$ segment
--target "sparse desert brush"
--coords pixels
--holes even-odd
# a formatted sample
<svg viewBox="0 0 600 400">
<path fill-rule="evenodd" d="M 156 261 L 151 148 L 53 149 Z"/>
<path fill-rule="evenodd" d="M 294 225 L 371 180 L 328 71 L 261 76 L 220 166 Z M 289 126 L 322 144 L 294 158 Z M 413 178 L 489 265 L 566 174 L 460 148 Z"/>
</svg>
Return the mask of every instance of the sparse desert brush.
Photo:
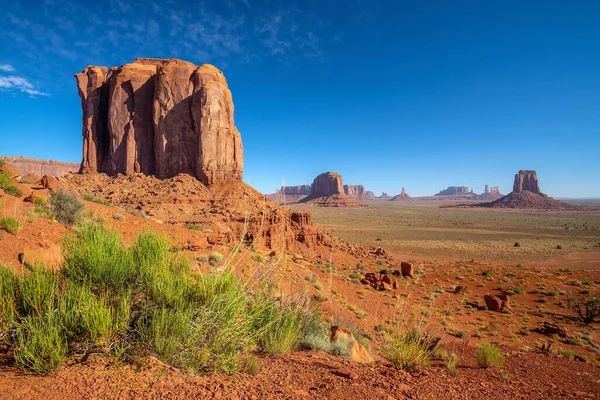
<svg viewBox="0 0 600 400">
<path fill-rule="evenodd" d="M 515 242 L 514 245 L 514 247 L 520 247 L 520 243 L 519 242 Z"/>
<path fill-rule="evenodd" d="M 477 360 L 479 365 L 484 368 L 495 367 L 502 367 L 504 364 L 504 358 L 502 354 L 501 349 L 494 345 L 489 343 L 485 343 L 480 346 L 477 355 Z"/>
<path fill-rule="evenodd" d="M 409 325 L 398 329 L 389 334 L 384 335 L 383 345 L 381 351 L 384 357 L 394 365 L 397 369 L 401 369 L 410 372 L 416 372 L 428 365 L 433 353 L 436 348 L 440 338 L 418 325 Z"/>
<path fill-rule="evenodd" d="M 229 267 L 219 274 L 190 274 L 190 264 L 187 258 L 171 250 L 170 242 L 166 237 L 150 232 L 141 233 L 130 247 L 123 246 L 118 235 L 97 222 L 78 225 L 74 234 L 63 241 L 64 268 L 57 272 L 37 266 L 25 275 L 15 275 L 5 267 L 0 267 L 0 333 L 15 332 L 6 338 L 13 351 L 15 364 L 37 374 L 46 374 L 56 369 L 70 352 L 82 348 L 101 353 L 112 351 L 120 357 L 129 352 L 144 355 L 149 353 L 182 370 L 197 373 L 231 373 L 243 368 L 251 372 L 253 368 L 241 361 L 249 357 L 252 350 L 258 346 L 271 355 L 297 348 L 304 338 L 319 332 L 324 339 L 321 318 L 309 305 L 289 300 L 273 301 L 273 293 L 265 283 L 251 291 L 232 274 Z"/>
<path fill-rule="evenodd" d="M 4 192 L 8 194 L 16 197 L 20 197 L 22 196 L 22 192 L 19 188 L 15 186 L 10 183 L 11 179 L 11 174 L 6 171 L 0 171 L 0 188 L 4 190 Z"/>
<path fill-rule="evenodd" d="M 582 323 L 587 325 L 600 319 L 600 292 L 593 294 L 589 294 L 579 293 L 578 295 L 572 294 L 568 296 L 568 305 L 575 313 Z"/>
<path fill-rule="evenodd" d="M 125 219 L 126 219 L 124 215 L 116 213 L 117 214 L 113 214 L 113 219 L 120 221 L 125 221 Z"/>
<path fill-rule="evenodd" d="M 457 376 L 458 372 L 458 363 L 460 359 L 458 355 L 454 353 L 451 353 L 444 357 L 444 364 L 448 371 L 451 376 Z"/>
<path fill-rule="evenodd" d="M 75 225 L 80 220 L 85 207 L 84 204 L 77 200 L 77 198 L 63 189 L 61 189 L 57 192 L 51 194 L 50 201 L 54 215 L 57 221 L 66 225 Z"/>
<path fill-rule="evenodd" d="M 210 257 L 210 263 L 214 266 L 218 265 L 223 259 L 224 256 L 221 253 L 217 252 L 213 252 Z"/>
<path fill-rule="evenodd" d="M 15 218 L 11 217 L 5 217 L 0 219 L 0 229 L 1 229 L 13 235 L 17 235 L 17 233 L 21 230 L 22 226 L 21 222 Z"/>
<path fill-rule="evenodd" d="M 6 166 L 6 162 L 4 160 L 0 160 L 0 167 L 4 166 L 5 164 Z"/>
<path fill-rule="evenodd" d="M 195 223 L 191 223 L 186 225 L 186 229 L 190 230 L 194 230 L 197 231 L 201 230 L 201 226 L 199 224 Z"/>
</svg>

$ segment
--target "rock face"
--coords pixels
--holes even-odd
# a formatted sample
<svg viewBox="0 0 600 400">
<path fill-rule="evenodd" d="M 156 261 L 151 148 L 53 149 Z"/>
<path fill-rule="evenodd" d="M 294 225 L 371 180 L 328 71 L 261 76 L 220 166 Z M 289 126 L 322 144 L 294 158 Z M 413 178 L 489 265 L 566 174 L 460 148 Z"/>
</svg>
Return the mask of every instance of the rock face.
<svg viewBox="0 0 600 400">
<path fill-rule="evenodd" d="M 75 173 L 79 171 L 80 165 L 76 163 L 63 162 L 51 160 L 47 160 L 16 156 L 0 156 L 0 160 L 3 160 L 10 164 L 24 176 L 30 174 L 34 174 L 38 176 L 48 175 L 55 176 L 61 176 L 71 172 Z"/>
<path fill-rule="evenodd" d="M 513 193 L 519 193 L 525 191 L 529 191 L 533 193 L 540 193 L 539 183 L 536 171 L 532 170 L 520 170 L 515 176 L 513 188 Z"/>
<path fill-rule="evenodd" d="M 388 195 L 386 192 L 382 192 L 382 194 L 380 196 L 376 197 L 377 199 L 382 200 L 388 200 L 392 199 L 392 196 Z"/>
<path fill-rule="evenodd" d="M 402 187 L 401 193 L 390 199 L 393 201 L 408 201 L 412 200 L 412 197 L 407 194 L 405 189 L 406 188 Z"/>
<path fill-rule="evenodd" d="M 469 192 L 469 188 L 465 186 L 450 186 L 450 187 L 435 194 L 435 196 L 448 196 L 455 195 L 468 194 Z"/>
<path fill-rule="evenodd" d="M 333 172 L 327 172 L 319 175 L 315 178 L 312 185 L 312 189 L 311 196 L 316 197 L 322 197 L 335 195 L 344 194 L 343 181 L 342 177 L 340 174 Z"/>
<path fill-rule="evenodd" d="M 103 172 L 109 175 L 141 173 L 166 178 L 185 173 L 196 177 L 207 186 L 228 180 L 241 180 L 243 171 L 243 152 L 240 134 L 234 124 L 234 108 L 230 91 L 223 73 L 214 66 L 206 64 L 199 66 L 177 59 L 138 58 L 133 63 L 109 69 L 105 67 L 89 66 L 76 76 L 82 107 L 83 158 L 80 171 L 84 173 Z"/>
<path fill-rule="evenodd" d="M 343 185 L 344 191 L 345 194 L 359 200 L 366 200 L 375 198 L 373 192 L 365 191 L 364 185 Z"/>
</svg>

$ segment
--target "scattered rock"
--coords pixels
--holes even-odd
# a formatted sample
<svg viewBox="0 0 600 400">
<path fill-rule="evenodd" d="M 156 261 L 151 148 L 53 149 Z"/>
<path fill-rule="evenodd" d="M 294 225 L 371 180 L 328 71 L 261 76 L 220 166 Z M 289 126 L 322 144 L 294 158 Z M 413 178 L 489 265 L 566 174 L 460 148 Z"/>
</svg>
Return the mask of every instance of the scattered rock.
<svg viewBox="0 0 600 400">
<path fill-rule="evenodd" d="M 44 188 L 48 189 L 53 192 L 56 192 L 61 189 L 62 186 L 56 177 L 48 175 L 44 175 L 41 179 L 40 181 L 40 185 Z"/>
<path fill-rule="evenodd" d="M 548 336 L 552 336 L 557 335 L 562 338 L 566 338 L 568 337 L 568 333 L 567 329 L 563 327 L 553 323 L 548 322 L 544 322 L 541 327 L 537 328 L 537 332 Z"/>
<path fill-rule="evenodd" d="M 505 308 L 510 310 L 510 300 L 509 296 L 505 295 L 495 295 L 487 294 L 483 296 L 487 308 L 491 311 L 502 312 Z"/>
<path fill-rule="evenodd" d="M 414 277 L 414 267 L 412 263 L 405 262 L 401 262 L 401 272 L 403 277 L 415 278 Z"/>
<path fill-rule="evenodd" d="M 363 363 L 370 363 L 374 362 L 373 358 L 361 344 L 357 342 L 351 331 L 348 328 L 340 326 L 332 326 L 330 340 L 331 343 L 342 348 L 346 348 L 352 361 Z"/>
</svg>

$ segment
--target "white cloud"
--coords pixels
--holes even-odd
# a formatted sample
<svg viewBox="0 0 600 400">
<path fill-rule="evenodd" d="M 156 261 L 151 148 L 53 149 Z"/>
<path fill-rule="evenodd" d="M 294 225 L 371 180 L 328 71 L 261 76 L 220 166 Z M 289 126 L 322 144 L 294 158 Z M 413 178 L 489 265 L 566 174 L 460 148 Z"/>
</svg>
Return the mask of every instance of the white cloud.
<svg viewBox="0 0 600 400">
<path fill-rule="evenodd" d="M 5 72 L 13 72 L 16 70 L 11 65 L 7 64 L 0 64 L 0 71 Z"/>
<path fill-rule="evenodd" d="M 0 76 L 0 89 L 10 89 L 17 90 L 23 93 L 29 94 L 31 96 L 49 96 L 49 94 L 40 91 L 35 89 L 34 85 L 30 83 L 27 79 L 21 77 L 15 76 Z"/>
</svg>

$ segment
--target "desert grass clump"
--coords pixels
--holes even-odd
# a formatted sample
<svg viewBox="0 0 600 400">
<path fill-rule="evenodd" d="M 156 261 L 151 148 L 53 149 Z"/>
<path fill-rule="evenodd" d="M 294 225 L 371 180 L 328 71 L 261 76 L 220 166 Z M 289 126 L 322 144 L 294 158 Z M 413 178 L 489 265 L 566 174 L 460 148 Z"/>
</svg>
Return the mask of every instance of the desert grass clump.
<svg viewBox="0 0 600 400">
<path fill-rule="evenodd" d="M 113 214 L 113 219 L 120 221 L 125 221 L 126 217 L 123 215 L 118 213 L 114 213 L 116 214 Z"/>
<path fill-rule="evenodd" d="M 439 340 L 435 335 L 416 326 L 411 326 L 384 336 L 384 344 L 381 350 L 384 357 L 393 364 L 397 368 L 409 372 L 418 372 L 424 367 L 428 365 Z"/>
<path fill-rule="evenodd" d="M 80 220 L 85 207 L 84 204 L 77 200 L 77 198 L 63 189 L 61 189 L 57 192 L 51 194 L 50 200 L 55 218 L 59 222 L 71 226 L 76 224 Z"/>
<path fill-rule="evenodd" d="M 221 253 L 217 252 L 213 252 L 210 257 L 210 263 L 214 266 L 220 264 L 223 259 L 224 256 Z"/>
<path fill-rule="evenodd" d="M 21 197 L 23 193 L 22 192 L 19 188 L 11 184 L 11 176 L 9 172 L 5 171 L 0 171 L 0 188 L 6 193 L 13 196 L 17 197 Z"/>
<path fill-rule="evenodd" d="M 460 359 L 460 358 L 456 353 L 451 353 L 444 357 L 444 364 L 448 371 L 450 375 L 454 377 L 458 375 L 458 363 Z"/>
<path fill-rule="evenodd" d="M 119 234 L 105 228 L 101 222 L 87 222 L 78 228 L 74 236 L 68 237 L 63 242 L 64 265 L 63 272 L 69 279 L 79 283 L 85 283 L 94 289 L 109 288 L 115 288 L 119 290 L 132 281 L 134 270 L 134 266 L 131 255 L 122 244 Z"/>
<path fill-rule="evenodd" d="M 504 358 L 499 347 L 489 343 L 485 343 L 480 346 L 477 355 L 477 360 L 479 365 L 484 368 L 495 367 L 502 367 L 504 364 Z"/>
<path fill-rule="evenodd" d="M 1 229 L 13 235 L 17 235 L 17 233 L 21 230 L 22 226 L 22 223 L 16 219 L 11 217 L 5 217 L 0 219 L 0 229 Z"/>
</svg>

